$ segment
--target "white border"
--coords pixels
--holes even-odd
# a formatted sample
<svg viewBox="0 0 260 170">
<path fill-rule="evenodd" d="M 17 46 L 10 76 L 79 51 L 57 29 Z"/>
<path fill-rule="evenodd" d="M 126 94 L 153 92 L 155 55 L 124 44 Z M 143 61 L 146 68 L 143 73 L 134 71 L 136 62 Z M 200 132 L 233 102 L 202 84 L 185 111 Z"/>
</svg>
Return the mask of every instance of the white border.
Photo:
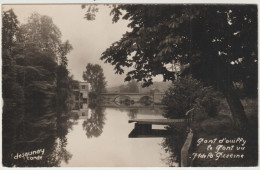
<svg viewBox="0 0 260 170">
<path fill-rule="evenodd" d="M 0 11 L 2 15 L 2 4 L 58 4 L 80 4 L 84 3 L 103 4 L 111 3 L 134 4 L 172 4 L 227 4 L 257 4 L 259 8 L 259 0 L 250 0 L 246 1 L 244 0 L 230 0 L 226 1 L 222 0 L 206 0 L 202 1 L 194 0 L 1 0 L 0 3 L 1 6 Z M 259 134 L 260 129 L 259 126 L 260 119 L 260 115 L 258 114 L 258 151 L 258 167 L 197 167 L 180 168 L 183 169 L 235 169 L 239 169 L 238 170 L 247 168 L 248 169 L 259 169 L 260 165 L 260 157 L 259 153 L 260 145 L 259 139 L 260 133 Z M 105 167 L 107 168 L 88 167 L 71 168 L 65 167 L 58 167 L 56 168 L 51 168 L 55 170 L 63 168 L 70 169 L 88 169 L 95 170 L 106 169 L 110 170 L 115 169 L 122 169 L 129 170 L 134 168 L 123 167 L 117 168 L 119 167 Z M 158 169 L 163 170 L 170 169 L 170 167 L 160 168 L 153 167 L 149 167 L 143 168 L 137 167 L 133 169 L 146 170 L 156 170 Z M 0 129 L 0 151 L 2 151 L 2 127 Z M 0 169 L 10 169 L 2 166 L 2 153 L 0 153 Z M 259 10 L 258 13 L 258 55 L 259 53 L 259 22 Z M 0 61 L 1 68 L 0 71 L 0 75 L 1 81 L 2 79 L 2 58 Z M 258 90 L 260 82 L 259 79 L 260 72 L 258 67 Z M 2 95 L 2 80 L 0 84 L 0 94 Z M 1 114 L 0 118 L 1 126 L 2 124 L 2 108 L 0 114 Z M 0 22 L 0 27 L 2 28 L 2 21 Z M 259 103 L 260 103 L 258 98 L 258 111 L 259 109 Z M 2 41 L 0 41 L 0 45 L 2 48 Z M 2 105 L 2 100 L 1 98 L 0 105 Z M 41 168 L 43 170 L 50 168 Z M 32 169 L 40 169 L 38 168 L 29 168 Z M 2 49 L 0 53 L 2 57 Z M 2 34 L 2 30 L 0 32 L 2 36 Z M 258 66 L 259 64 L 259 58 L 258 60 Z M 259 97 L 259 90 L 258 95 Z"/>
<path fill-rule="evenodd" d="M 1 3 L 2 4 L 41 4 L 52 3 L 56 4 L 63 3 L 61 4 L 68 3 L 72 4 L 79 3 L 121 3 L 132 4 L 130 3 L 139 4 L 144 4 L 142 3 L 151 4 L 170 4 L 168 3 L 181 4 L 185 3 L 200 4 L 204 3 L 213 4 L 258 4 L 258 0 L 247 0 L 249 1 L 241 0 L 227 0 L 229 1 L 221 0 L 196 0 L 2 0 Z"/>
</svg>

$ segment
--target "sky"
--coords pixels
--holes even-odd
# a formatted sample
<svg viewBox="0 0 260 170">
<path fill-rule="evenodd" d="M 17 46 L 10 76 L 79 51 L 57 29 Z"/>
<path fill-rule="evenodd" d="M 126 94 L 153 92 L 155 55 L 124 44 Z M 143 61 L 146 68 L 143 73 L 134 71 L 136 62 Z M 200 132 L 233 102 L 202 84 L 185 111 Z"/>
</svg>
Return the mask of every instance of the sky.
<svg viewBox="0 0 260 170">
<path fill-rule="evenodd" d="M 110 11 L 108 7 L 103 5 L 99 5 L 99 11 L 94 21 L 88 21 L 84 19 L 84 15 L 87 9 L 82 9 L 80 4 L 70 5 L 72 4 L 64 4 L 62 5 L 3 5 L 1 10 L 5 11 L 12 8 L 17 16 L 20 23 L 23 24 L 27 22 L 27 18 L 34 12 L 44 15 L 50 16 L 53 20 L 54 24 L 59 28 L 62 34 L 62 40 L 64 41 L 69 40 L 73 47 L 73 49 L 69 55 L 67 56 L 69 61 L 68 69 L 73 75 L 75 80 L 83 81 L 82 75 L 88 63 L 97 64 L 101 65 L 104 71 L 105 76 L 107 81 L 108 87 L 116 86 L 124 83 L 124 75 L 118 75 L 114 74 L 113 66 L 109 64 L 105 64 L 104 62 L 100 60 L 101 54 L 114 42 L 119 40 L 126 31 L 130 31 L 130 28 L 126 27 L 129 21 L 123 20 L 118 20 L 120 21 L 112 25 L 112 16 L 109 15 Z"/>
</svg>

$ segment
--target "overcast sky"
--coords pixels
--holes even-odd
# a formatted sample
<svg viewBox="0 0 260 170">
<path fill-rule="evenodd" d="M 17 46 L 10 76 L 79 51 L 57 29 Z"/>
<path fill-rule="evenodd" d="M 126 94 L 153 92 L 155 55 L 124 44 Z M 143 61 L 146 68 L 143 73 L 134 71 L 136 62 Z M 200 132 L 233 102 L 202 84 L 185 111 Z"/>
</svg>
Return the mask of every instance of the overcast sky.
<svg viewBox="0 0 260 170">
<path fill-rule="evenodd" d="M 52 17 L 54 24 L 58 26 L 62 33 L 62 41 L 69 40 L 73 47 L 73 51 L 68 55 L 69 65 L 70 72 L 74 75 L 74 79 L 78 80 L 83 81 L 82 76 L 83 71 L 88 63 L 99 64 L 103 67 L 104 73 L 109 87 L 118 85 L 124 83 L 124 76 L 116 75 L 114 73 L 113 67 L 109 64 L 105 64 L 100 59 L 101 54 L 114 42 L 120 39 L 125 32 L 131 29 L 127 28 L 128 21 L 120 20 L 118 23 L 112 24 L 112 18 L 109 14 L 110 10 L 107 6 L 99 5 L 99 11 L 97 14 L 96 20 L 92 21 L 88 21 L 83 17 L 87 9 L 81 9 L 81 5 L 77 4 L 78 5 L 3 5 L 3 12 L 11 8 L 12 8 L 17 16 L 20 23 L 26 23 L 28 18 L 33 12 L 37 12 L 42 15 L 47 15 Z"/>
</svg>

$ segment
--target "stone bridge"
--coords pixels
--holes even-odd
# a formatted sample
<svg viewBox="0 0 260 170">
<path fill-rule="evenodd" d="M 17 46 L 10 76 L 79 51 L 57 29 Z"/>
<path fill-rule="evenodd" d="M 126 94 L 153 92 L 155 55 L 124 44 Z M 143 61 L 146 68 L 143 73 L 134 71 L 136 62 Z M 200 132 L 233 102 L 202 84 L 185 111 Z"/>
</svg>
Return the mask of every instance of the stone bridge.
<svg viewBox="0 0 260 170">
<path fill-rule="evenodd" d="M 150 93 L 146 94 L 140 93 L 101 93 L 101 95 L 105 100 L 108 103 L 110 103 L 114 102 L 120 104 L 123 102 L 124 103 L 130 104 L 139 103 L 150 104 L 152 103 L 157 104 L 161 104 L 162 99 L 164 95 L 164 93 Z"/>
</svg>

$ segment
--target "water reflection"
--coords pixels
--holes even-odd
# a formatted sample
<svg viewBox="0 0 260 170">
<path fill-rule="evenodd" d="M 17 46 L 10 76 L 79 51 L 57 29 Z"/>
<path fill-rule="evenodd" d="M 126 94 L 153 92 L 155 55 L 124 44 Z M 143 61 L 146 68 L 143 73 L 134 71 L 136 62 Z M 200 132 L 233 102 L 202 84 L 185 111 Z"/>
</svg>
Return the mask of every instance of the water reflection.
<svg viewBox="0 0 260 170">
<path fill-rule="evenodd" d="M 22 119 L 18 119 L 20 122 L 12 120 L 8 127 L 13 130 L 7 133 L 5 130 L 3 133 L 3 162 L 5 166 L 32 167 L 48 167 L 71 166 L 76 167 L 107 166 L 174 166 L 178 165 L 180 154 L 180 149 L 183 143 L 183 134 L 180 127 L 173 127 L 155 126 L 152 128 L 169 131 L 164 137 L 156 138 L 128 138 L 128 135 L 135 126 L 128 123 L 128 119 L 160 119 L 164 118 L 162 109 L 156 106 L 128 107 L 123 106 L 119 107 L 108 107 L 93 105 L 89 105 L 83 104 L 81 109 L 76 111 L 70 112 L 61 108 L 57 109 L 43 109 L 36 117 L 35 112 L 27 112 Z M 14 156 L 27 152 L 40 150 L 38 149 L 44 149 L 44 153 L 41 160 L 29 160 L 22 158 L 14 159 Z"/>
<path fill-rule="evenodd" d="M 37 115 L 35 112 L 27 112 L 23 116 L 22 120 L 18 122 L 13 119 L 12 121 L 8 121 L 8 119 L 5 119 L 5 123 L 10 123 L 3 128 L 3 165 L 11 167 L 15 166 L 18 167 L 56 167 L 60 166 L 61 162 L 68 162 L 72 158 L 72 154 L 68 152 L 66 148 L 67 144 L 67 137 L 66 137 L 68 133 L 76 123 L 76 118 L 65 112 L 59 112 L 63 110 L 60 108 L 58 113 L 56 109 L 52 108 L 46 109 L 46 108 L 39 111 Z M 40 149 L 44 149 L 44 152 L 42 154 L 36 153 Z M 39 106 L 40 108 L 45 106 Z"/>
<path fill-rule="evenodd" d="M 121 166 L 129 166 L 127 167 L 138 166 L 142 167 L 149 166 L 178 166 L 180 147 L 182 142 L 181 137 L 181 130 L 176 131 L 176 127 L 153 126 L 153 128 L 163 131 L 167 131 L 167 135 L 159 137 L 141 138 L 128 138 L 128 134 L 133 130 L 135 124 L 129 124 L 128 119 L 163 119 L 163 110 L 159 107 L 154 106 L 132 107 L 126 107 L 121 105 L 121 107 L 102 107 L 94 105 L 95 106 L 88 106 L 86 115 L 82 117 L 82 110 L 78 111 L 79 117 L 78 124 L 74 125 L 74 130 L 67 134 L 68 143 L 67 148 L 73 155 L 73 156 L 69 162 L 62 161 L 61 166 L 76 167 L 84 167 Z"/>
<path fill-rule="evenodd" d="M 162 142 L 161 145 L 165 152 L 169 154 L 168 155 L 163 161 L 165 161 L 166 164 L 171 167 L 178 166 L 179 166 L 180 161 L 180 157 L 181 149 L 184 143 L 186 135 L 185 130 L 185 126 L 169 126 L 165 127 L 167 131 L 169 131 L 171 135 L 164 137 Z"/>
<path fill-rule="evenodd" d="M 102 134 L 104 125 L 105 125 L 105 121 L 106 119 L 104 113 L 104 108 L 96 106 L 92 106 L 90 114 L 90 117 L 85 119 L 82 125 L 83 125 L 83 128 L 86 132 L 86 136 L 89 138 L 95 137 L 99 137 Z M 88 113 L 89 115 L 89 112 Z"/>
<path fill-rule="evenodd" d="M 102 107 L 105 119 L 102 134 L 97 137 L 87 138 L 85 129 L 82 128 L 82 125 L 86 119 L 79 119 L 78 124 L 73 126 L 73 131 L 69 132 L 67 136 L 68 141 L 67 150 L 71 152 L 74 155 L 67 165 L 63 160 L 61 166 L 72 167 L 97 167 L 103 166 L 107 167 L 114 166 L 116 167 L 121 166 L 131 166 L 129 167 L 138 166 L 142 167 L 149 166 L 169 166 L 160 159 L 163 157 L 168 157 L 167 153 L 165 153 L 160 144 L 162 142 L 162 138 L 144 138 L 132 139 L 128 138 L 128 134 L 132 131 L 133 125 L 128 123 L 130 110 L 133 108 L 112 108 Z M 161 110 L 156 108 L 153 112 L 151 107 L 149 107 L 136 109 L 136 118 L 140 119 L 151 118 L 163 118 Z M 89 107 L 89 118 L 91 117 L 92 111 Z"/>
<path fill-rule="evenodd" d="M 135 119 L 137 116 L 137 112 L 138 114 L 139 110 L 135 108 L 131 109 L 130 109 L 128 113 L 129 118 L 131 119 Z"/>
</svg>

